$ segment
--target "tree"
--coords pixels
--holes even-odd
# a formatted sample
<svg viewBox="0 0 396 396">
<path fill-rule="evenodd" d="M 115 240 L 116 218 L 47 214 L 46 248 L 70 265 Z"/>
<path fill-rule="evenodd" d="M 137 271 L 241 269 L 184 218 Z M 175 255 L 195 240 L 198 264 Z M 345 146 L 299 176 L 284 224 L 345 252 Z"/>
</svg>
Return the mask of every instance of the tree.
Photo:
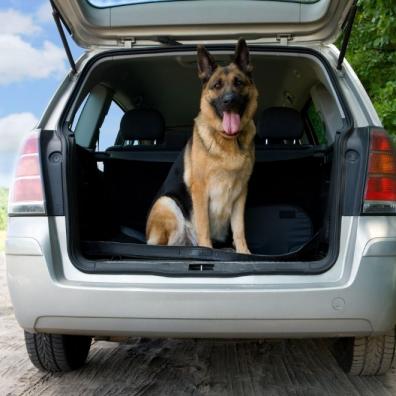
<svg viewBox="0 0 396 396">
<path fill-rule="evenodd" d="M 348 60 L 352 65 L 362 82 L 372 100 L 375 107 L 386 129 L 396 136 L 396 0 L 358 0 L 359 11 L 356 18 L 347 54 Z"/>
</svg>

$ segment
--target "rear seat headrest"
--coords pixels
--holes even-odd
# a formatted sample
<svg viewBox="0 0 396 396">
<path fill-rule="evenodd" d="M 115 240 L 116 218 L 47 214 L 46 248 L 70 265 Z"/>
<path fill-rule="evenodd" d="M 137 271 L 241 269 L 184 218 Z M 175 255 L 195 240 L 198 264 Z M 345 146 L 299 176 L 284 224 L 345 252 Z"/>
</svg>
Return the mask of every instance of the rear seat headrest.
<svg viewBox="0 0 396 396">
<path fill-rule="evenodd" d="M 299 139 L 303 136 L 304 126 L 302 118 L 299 112 L 295 109 L 283 107 L 271 107 L 262 112 L 258 119 L 257 132 L 258 136 L 262 139 Z"/>
<path fill-rule="evenodd" d="M 164 136 L 165 123 L 161 113 L 153 109 L 134 109 L 126 112 L 122 117 L 120 125 L 120 132 L 124 140 L 137 140 L 162 141 Z"/>
</svg>

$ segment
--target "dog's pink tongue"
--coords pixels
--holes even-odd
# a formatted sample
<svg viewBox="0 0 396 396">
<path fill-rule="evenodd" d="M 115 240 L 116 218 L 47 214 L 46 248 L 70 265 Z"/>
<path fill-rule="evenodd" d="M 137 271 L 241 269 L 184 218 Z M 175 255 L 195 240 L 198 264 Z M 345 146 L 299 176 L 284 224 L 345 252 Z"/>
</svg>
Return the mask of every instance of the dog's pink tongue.
<svg viewBox="0 0 396 396">
<path fill-rule="evenodd" d="M 238 113 L 230 112 L 224 112 L 223 115 L 223 126 L 224 132 L 228 135 L 234 135 L 238 133 L 240 128 L 240 117 Z"/>
</svg>

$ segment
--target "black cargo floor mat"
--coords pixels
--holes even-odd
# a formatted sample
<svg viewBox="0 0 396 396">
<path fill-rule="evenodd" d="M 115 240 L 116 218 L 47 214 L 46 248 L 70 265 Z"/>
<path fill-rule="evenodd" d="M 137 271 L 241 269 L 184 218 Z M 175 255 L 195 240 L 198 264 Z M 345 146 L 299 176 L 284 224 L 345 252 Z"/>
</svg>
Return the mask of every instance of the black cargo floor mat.
<svg viewBox="0 0 396 396">
<path fill-rule="evenodd" d="M 139 259 L 162 260 L 188 260 L 211 261 L 232 261 L 237 262 L 246 261 L 250 262 L 259 261 L 299 261 L 318 260 L 324 257 L 327 249 L 319 247 L 319 232 L 311 240 L 297 250 L 284 255 L 243 254 L 237 253 L 228 249 L 213 249 L 204 247 L 192 246 L 156 246 L 137 243 L 130 243 L 102 241 L 83 241 L 81 246 L 84 256 L 90 259 L 98 260 L 102 259 L 111 260 Z"/>
</svg>

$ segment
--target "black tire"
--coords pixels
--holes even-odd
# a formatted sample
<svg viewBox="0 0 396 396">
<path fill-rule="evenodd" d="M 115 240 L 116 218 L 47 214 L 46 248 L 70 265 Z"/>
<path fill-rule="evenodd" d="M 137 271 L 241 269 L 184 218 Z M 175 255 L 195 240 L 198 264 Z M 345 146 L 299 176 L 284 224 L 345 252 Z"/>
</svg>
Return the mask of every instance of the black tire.
<svg viewBox="0 0 396 396">
<path fill-rule="evenodd" d="M 395 330 L 380 336 L 343 338 L 338 340 L 335 345 L 334 352 L 335 357 L 341 367 L 346 373 L 357 376 L 375 376 L 385 374 L 391 367 L 395 357 Z"/>
<path fill-rule="evenodd" d="M 66 372 L 78 369 L 84 365 L 90 349 L 92 337 L 87 336 L 38 333 L 33 334 L 25 331 L 25 343 L 29 357 L 34 366 L 42 371 L 51 372 Z"/>
</svg>

